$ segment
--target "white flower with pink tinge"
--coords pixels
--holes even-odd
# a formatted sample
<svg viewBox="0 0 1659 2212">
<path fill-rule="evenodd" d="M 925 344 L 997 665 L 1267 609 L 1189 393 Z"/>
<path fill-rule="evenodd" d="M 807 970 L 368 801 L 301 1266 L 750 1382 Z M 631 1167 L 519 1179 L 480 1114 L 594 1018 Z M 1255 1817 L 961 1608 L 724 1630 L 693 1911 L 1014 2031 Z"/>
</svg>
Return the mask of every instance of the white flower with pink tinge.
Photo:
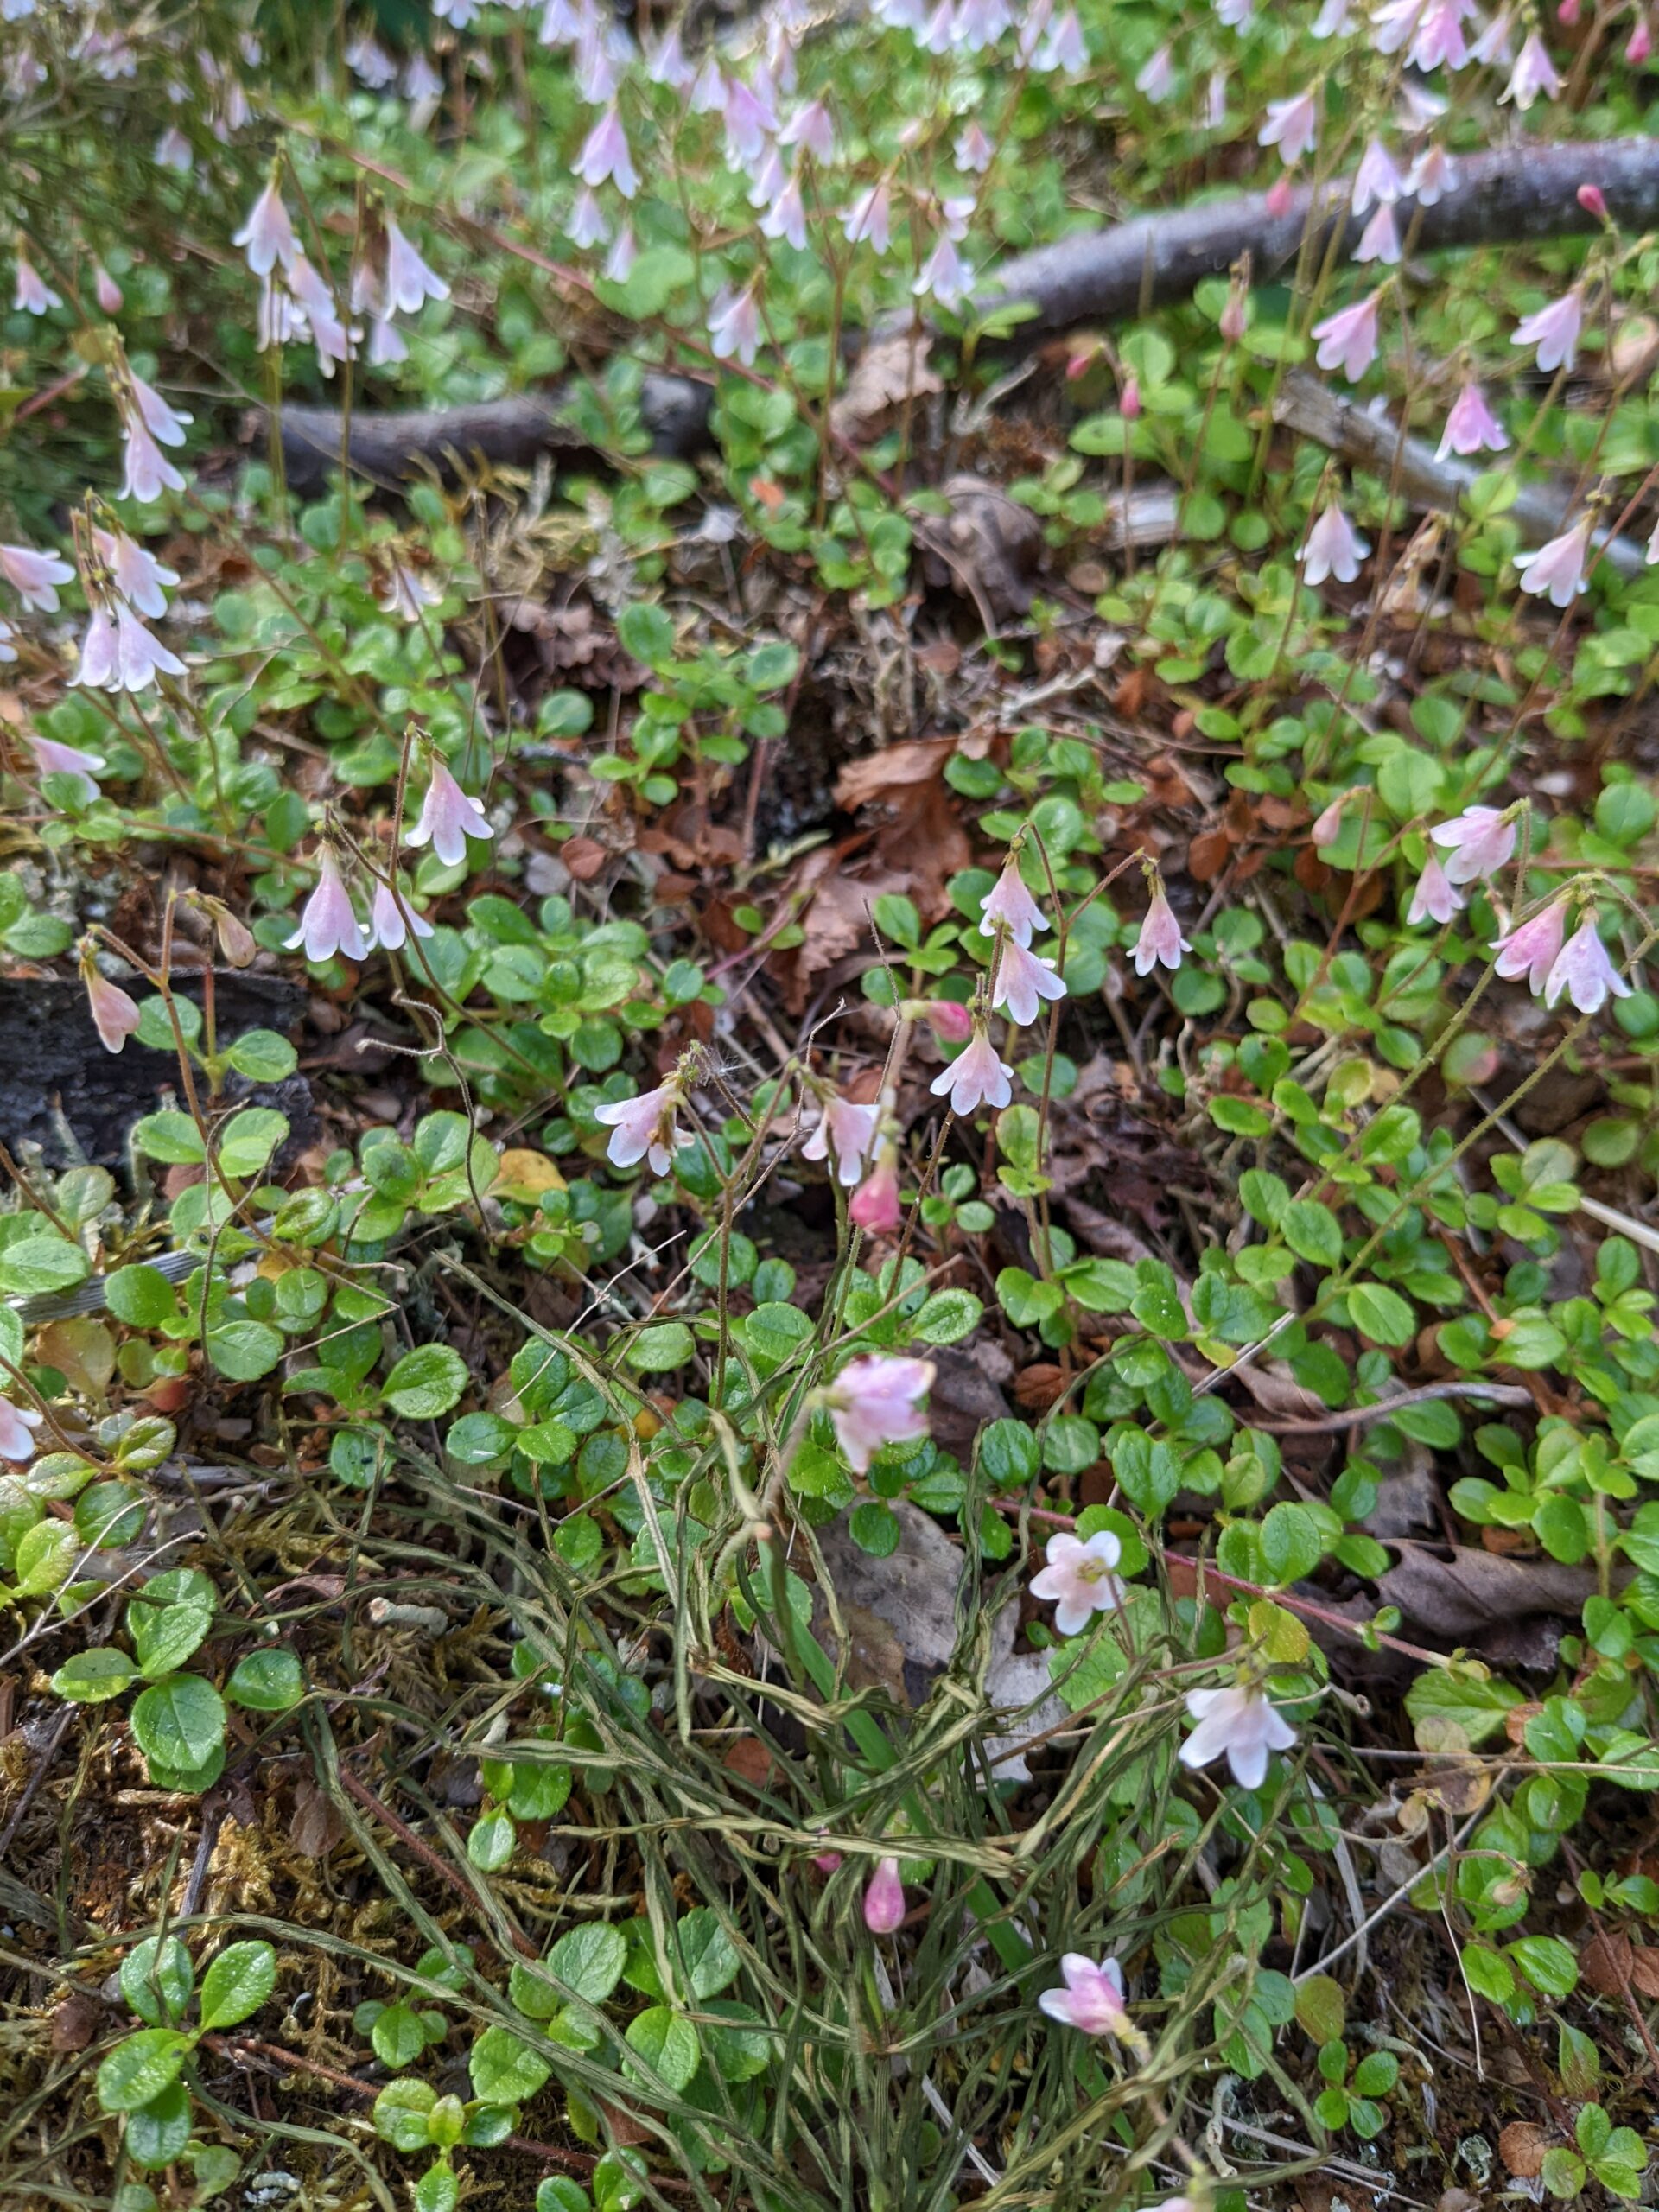
<svg viewBox="0 0 1659 2212">
<path fill-rule="evenodd" d="M 891 188 L 885 182 L 866 189 L 841 219 L 844 233 L 849 244 L 868 243 L 878 256 L 887 254 L 891 242 Z"/>
<path fill-rule="evenodd" d="M 182 675 L 184 663 L 150 635 L 124 599 L 117 602 L 113 620 L 105 606 L 95 607 L 82 640 L 80 661 L 71 684 L 137 695 L 149 687 L 157 674 Z"/>
<path fill-rule="evenodd" d="M 338 857 L 332 848 L 325 845 L 317 855 L 318 882 L 302 910 L 296 932 L 284 944 L 284 950 L 303 949 L 308 963 L 322 964 L 340 950 L 355 962 L 367 958 L 367 950 L 352 901 L 341 876 Z"/>
<path fill-rule="evenodd" d="M 1288 1750 L 1297 1741 L 1295 1732 L 1259 1688 L 1237 1682 L 1224 1688 L 1196 1690 L 1186 1694 L 1186 1712 L 1198 1725 L 1180 1747 L 1178 1758 L 1188 1768 L 1202 1768 L 1225 1755 L 1235 1781 L 1243 1789 L 1255 1790 L 1265 1779 L 1270 1751 Z"/>
<path fill-rule="evenodd" d="M 241 229 L 233 234 L 232 243 L 245 249 L 250 272 L 257 276 L 265 276 L 279 264 L 289 266 L 298 250 L 292 225 L 274 177 L 256 200 Z"/>
<path fill-rule="evenodd" d="M 929 1087 L 933 1095 L 950 1097 L 951 1111 L 961 1117 L 967 1117 L 986 1103 L 1000 1109 L 1009 1103 L 1012 1095 L 1012 1068 L 1001 1061 L 983 1027 L 976 1026 L 972 1039 L 956 1060 L 939 1072 Z"/>
<path fill-rule="evenodd" d="M 41 1425 L 44 1416 L 39 1412 L 17 1407 L 9 1398 L 0 1397 L 0 1459 L 16 1464 L 23 1464 L 32 1458 L 36 1448 L 35 1440 L 31 1432 Z"/>
<path fill-rule="evenodd" d="M 1633 988 L 1613 966 L 1592 917 L 1586 914 L 1552 963 L 1544 987 L 1544 1003 L 1554 1007 L 1565 994 L 1581 1014 L 1597 1013 L 1609 996 L 1629 997 Z"/>
<path fill-rule="evenodd" d="M 431 843 L 435 856 L 446 866 L 457 866 L 467 858 L 467 839 L 489 840 L 495 835 L 479 800 L 464 791 L 442 759 L 433 755 L 429 784 L 416 825 L 407 833 L 405 842 L 412 848 Z"/>
<path fill-rule="evenodd" d="M 1410 926 L 1429 919 L 1442 926 L 1450 923 L 1464 904 L 1462 895 L 1446 874 L 1437 855 L 1431 849 L 1414 891 L 1407 911 L 1406 920 Z"/>
<path fill-rule="evenodd" d="M 1451 408 L 1435 457 L 1442 461 L 1449 450 L 1465 457 L 1484 449 L 1497 452 L 1505 449 L 1510 442 L 1507 434 L 1493 415 L 1478 384 L 1465 384 Z"/>
<path fill-rule="evenodd" d="M 90 772 L 101 771 L 107 766 L 105 758 L 31 732 L 24 734 L 26 741 L 34 754 L 38 770 L 41 775 L 57 773 L 75 775 L 79 780 L 82 802 L 89 804 L 99 795 Z"/>
<path fill-rule="evenodd" d="M 1046 1565 L 1029 1585 L 1032 1597 L 1057 1605 L 1053 1628 L 1060 1637 L 1074 1637 L 1087 1628 L 1095 1612 L 1115 1610 L 1123 1603 L 1124 1586 L 1112 1572 L 1121 1561 L 1120 1539 L 1104 1529 L 1084 1540 L 1067 1532 L 1050 1537 L 1046 1547 Z"/>
<path fill-rule="evenodd" d="M 61 296 L 46 283 L 26 257 L 20 254 L 16 265 L 13 309 L 41 317 L 51 308 L 63 305 Z"/>
<path fill-rule="evenodd" d="M 1587 515 L 1572 528 L 1535 550 L 1513 556 L 1514 564 L 1521 570 L 1520 587 L 1527 594 L 1547 597 L 1555 608 L 1566 610 L 1578 595 L 1588 590 L 1584 571 L 1592 519 Z"/>
<path fill-rule="evenodd" d="M 186 487 L 182 473 L 167 459 L 144 422 L 134 416 L 127 421 L 124 482 L 119 496 L 148 504 L 159 499 L 163 490 L 181 491 Z"/>
<path fill-rule="evenodd" d="M 709 348 L 721 359 L 736 359 L 744 366 L 753 365 L 762 335 L 755 280 L 738 293 L 717 298 L 710 312 L 709 328 Z"/>
<path fill-rule="evenodd" d="M 366 940 L 368 949 L 400 950 L 412 933 L 416 938 L 430 938 L 434 933 L 433 926 L 413 906 L 405 897 L 394 893 L 390 884 L 380 882 L 376 886 Z"/>
<path fill-rule="evenodd" d="M 1402 254 L 1394 209 L 1390 203 L 1383 202 L 1379 205 L 1367 223 L 1353 251 L 1353 259 L 1358 265 L 1378 262 L 1389 266 L 1397 264 Z"/>
<path fill-rule="evenodd" d="M 839 1445 L 854 1472 L 863 1475 L 874 1455 L 890 1444 L 918 1440 L 928 1434 L 928 1419 L 919 1402 L 931 1385 L 937 1370 L 930 1360 L 872 1353 L 853 1360 L 819 1395 L 819 1401 L 829 1412 Z"/>
<path fill-rule="evenodd" d="M 832 1145 L 836 1154 L 837 1180 L 847 1188 L 858 1184 L 865 1160 L 874 1142 L 880 1117 L 880 1105 L 855 1103 L 833 1094 L 823 1102 L 819 1120 L 803 1147 L 803 1157 L 815 1160 L 827 1160 Z"/>
<path fill-rule="evenodd" d="M 1516 822 L 1497 809 L 1479 804 L 1466 807 L 1458 817 L 1430 829 L 1430 838 L 1448 853 L 1444 866 L 1449 880 L 1456 886 L 1489 878 L 1504 866 L 1515 850 L 1517 835 Z"/>
<path fill-rule="evenodd" d="M 1565 898 L 1558 898 L 1536 914 L 1498 938 L 1494 944 L 1496 975 L 1503 980 L 1518 981 L 1524 976 L 1533 994 L 1541 994 L 1562 948 L 1567 906 Z"/>
<path fill-rule="evenodd" d="M 1528 36 L 1518 55 L 1509 83 L 1500 100 L 1512 100 L 1519 111 L 1527 111 L 1540 95 L 1552 99 L 1560 89 L 1562 80 L 1535 30 Z"/>
<path fill-rule="evenodd" d="M 1352 212 L 1357 215 L 1364 213 L 1375 202 L 1396 202 L 1402 195 L 1404 187 L 1402 175 L 1389 153 L 1375 137 L 1369 141 L 1355 173 L 1352 192 Z"/>
<path fill-rule="evenodd" d="M 1320 367 L 1330 371 L 1340 366 L 1348 382 L 1358 382 L 1375 359 L 1379 345 L 1378 313 L 1380 293 L 1375 292 L 1353 305 L 1332 314 L 1313 327 L 1311 334 L 1318 343 L 1316 359 Z"/>
<path fill-rule="evenodd" d="M 1460 177 L 1455 162 L 1444 148 L 1435 143 L 1425 149 L 1414 163 L 1408 177 L 1408 189 L 1420 207 L 1431 207 L 1457 188 Z"/>
<path fill-rule="evenodd" d="M 992 890 L 981 899 L 982 929 L 988 934 L 999 927 L 1006 930 L 1016 945 L 1029 948 L 1034 931 L 1048 932 L 1051 925 L 1021 879 L 1017 854 L 1010 853 Z"/>
<path fill-rule="evenodd" d="M 165 566 L 124 531 L 108 532 L 94 526 L 92 536 L 95 550 L 110 571 L 117 590 L 142 615 L 159 620 L 168 612 L 164 587 L 177 586 L 179 575 Z"/>
<path fill-rule="evenodd" d="M 931 296 L 943 308 L 952 310 L 967 297 L 971 283 L 971 271 L 957 249 L 957 242 L 946 232 L 940 236 L 911 288 L 916 297 Z"/>
<path fill-rule="evenodd" d="M 1277 146 L 1286 165 L 1293 165 L 1317 143 L 1319 129 L 1319 107 L 1315 90 L 1312 88 L 1290 99 L 1268 102 L 1268 117 L 1258 133 L 1258 143 L 1264 147 Z"/>
<path fill-rule="evenodd" d="M 683 1097 L 679 1082 L 673 1078 L 645 1093 L 598 1107 L 594 1118 L 612 1130 L 606 1154 L 613 1166 L 626 1168 L 645 1160 L 655 1174 L 664 1177 L 671 1168 L 674 1152 L 695 1142 L 695 1135 L 679 1129 L 674 1117 Z"/>
<path fill-rule="evenodd" d="M 406 313 L 416 313 L 428 297 L 439 302 L 449 296 L 449 285 L 432 270 L 393 220 L 386 219 L 386 289 L 392 308 Z"/>
<path fill-rule="evenodd" d="M 1005 1010 L 1008 1020 L 1017 1027 L 1025 1027 L 1037 1019 L 1041 1001 L 1055 1002 L 1066 995 L 1066 985 L 1056 970 L 1055 960 L 1039 956 L 1009 939 L 1004 943 L 998 962 L 991 996 L 992 1008 Z"/>
<path fill-rule="evenodd" d="M 1160 103 L 1168 97 L 1173 83 L 1173 71 L 1170 48 L 1166 44 L 1158 47 L 1135 79 L 1135 88 L 1151 102 Z"/>
<path fill-rule="evenodd" d="M 1059 1961 L 1065 1986 L 1039 1993 L 1038 2005 L 1048 2017 L 1090 2035 L 1123 2037 L 1129 2026 L 1122 1967 L 1115 1958 L 1104 1958 L 1097 1964 L 1083 1955 L 1066 1954 Z"/>
<path fill-rule="evenodd" d="M 19 594 L 24 611 L 57 612 L 59 605 L 56 586 L 73 581 L 75 570 L 58 555 L 21 545 L 0 544 L 0 573 Z"/>
<path fill-rule="evenodd" d="M 1173 971 L 1179 968 L 1182 955 L 1192 948 L 1182 933 L 1178 921 L 1160 887 L 1150 903 L 1132 956 L 1136 973 L 1144 977 L 1160 963 Z"/>
<path fill-rule="evenodd" d="M 1361 563 L 1371 550 L 1369 543 L 1354 528 L 1337 501 L 1329 503 L 1309 530 L 1302 550 L 1305 583 L 1314 588 L 1331 575 L 1344 583 L 1352 582 L 1358 576 Z"/>
<path fill-rule="evenodd" d="M 1583 286 L 1574 286 L 1563 296 L 1522 320 L 1510 338 L 1511 346 L 1535 346 L 1537 367 L 1548 372 L 1560 366 L 1572 371 L 1585 310 Z"/>
<path fill-rule="evenodd" d="M 104 1048 L 111 1053 L 119 1054 L 128 1037 L 137 1030 L 142 1017 L 137 1003 L 127 992 L 101 975 L 89 962 L 82 968 L 82 980 L 87 994 L 89 1010 Z"/>
<path fill-rule="evenodd" d="M 607 109 L 585 141 L 575 163 L 575 174 L 589 187 L 595 189 L 609 180 L 625 199 L 633 198 L 638 188 L 638 178 L 618 108 L 613 104 Z"/>
<path fill-rule="evenodd" d="M 178 447 L 185 443 L 185 429 L 194 419 L 193 415 L 168 403 L 152 385 L 128 371 L 131 404 L 150 435 L 163 446 Z"/>
</svg>

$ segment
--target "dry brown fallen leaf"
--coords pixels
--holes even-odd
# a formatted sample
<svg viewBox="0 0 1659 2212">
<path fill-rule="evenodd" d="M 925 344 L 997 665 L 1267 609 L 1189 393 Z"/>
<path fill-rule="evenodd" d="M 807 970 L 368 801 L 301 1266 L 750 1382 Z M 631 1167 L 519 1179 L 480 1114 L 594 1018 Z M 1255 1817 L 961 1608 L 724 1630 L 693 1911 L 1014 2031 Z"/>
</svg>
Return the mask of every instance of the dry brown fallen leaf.
<svg viewBox="0 0 1659 2212">
<path fill-rule="evenodd" d="M 1499 2155 L 1509 2175 L 1522 2179 L 1536 2178 L 1542 2171 L 1548 2140 L 1547 2131 L 1536 2123 L 1527 2121 L 1512 2121 L 1503 2129 L 1498 2139 Z"/>
<path fill-rule="evenodd" d="M 1413 1626 L 1458 1643 L 1486 1627 L 1524 1615 L 1549 1612 L 1575 1617 L 1597 1586 L 1592 1569 L 1563 1565 L 1548 1558 L 1523 1560 L 1498 1556 L 1472 1547 L 1440 1548 L 1396 1540 L 1397 1564 L 1376 1579 L 1382 1603 L 1396 1607 Z"/>
<path fill-rule="evenodd" d="M 832 431 L 857 446 L 870 443 L 894 424 L 906 402 L 939 393 L 943 384 L 927 365 L 929 342 L 925 335 L 906 332 L 869 344 L 858 356 L 842 392 L 832 404 L 830 418 Z"/>
</svg>

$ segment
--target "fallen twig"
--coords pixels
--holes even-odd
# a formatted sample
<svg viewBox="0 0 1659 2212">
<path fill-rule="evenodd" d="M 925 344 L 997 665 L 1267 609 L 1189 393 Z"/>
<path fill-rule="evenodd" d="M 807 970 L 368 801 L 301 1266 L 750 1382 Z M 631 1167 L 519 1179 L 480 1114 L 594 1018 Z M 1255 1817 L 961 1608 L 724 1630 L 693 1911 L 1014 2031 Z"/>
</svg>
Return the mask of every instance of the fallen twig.
<svg viewBox="0 0 1659 2212">
<path fill-rule="evenodd" d="M 1393 488 L 1412 505 L 1453 512 L 1464 491 L 1484 472 L 1475 462 L 1452 456 L 1441 461 L 1425 442 L 1409 435 L 1384 411 L 1374 412 L 1300 369 L 1287 373 L 1274 403 L 1274 419 L 1342 457 L 1389 480 Z M 1560 478 L 1522 484 L 1506 513 L 1527 543 L 1538 543 L 1564 530 L 1579 504 L 1572 483 Z M 1614 569 L 1628 578 L 1643 574 L 1646 553 L 1637 542 L 1599 530 L 1592 532 L 1592 541 Z"/>
<path fill-rule="evenodd" d="M 1363 226 L 1351 213 L 1351 180 L 1296 190 L 1276 213 L 1265 193 L 1215 200 L 1076 234 L 1008 261 L 989 276 L 965 311 L 969 324 L 1020 309 L 1020 318 L 980 351 L 1016 356 L 1071 329 L 1116 321 L 1188 297 L 1202 277 L 1226 271 L 1247 254 L 1258 281 L 1274 278 L 1295 260 L 1306 237 L 1351 256 Z M 1403 200 L 1399 213 L 1421 252 L 1560 236 L 1597 227 L 1577 196 L 1581 185 L 1595 186 L 1616 223 L 1637 232 L 1659 219 L 1659 139 L 1631 138 L 1547 146 L 1528 143 L 1459 158 L 1460 184 L 1430 207 Z M 545 449 L 582 446 L 570 417 L 570 385 L 524 396 L 461 409 L 409 412 L 355 410 L 350 421 L 350 465 L 370 479 L 388 484 L 480 454 L 499 463 L 524 464 Z M 707 444 L 712 381 L 657 372 L 645 377 L 640 412 L 658 452 L 684 456 Z M 285 467 L 295 489 L 316 490 L 342 456 L 342 417 L 333 409 L 284 405 L 279 420 Z M 1385 429 L 1390 462 L 1396 438 Z"/>
</svg>

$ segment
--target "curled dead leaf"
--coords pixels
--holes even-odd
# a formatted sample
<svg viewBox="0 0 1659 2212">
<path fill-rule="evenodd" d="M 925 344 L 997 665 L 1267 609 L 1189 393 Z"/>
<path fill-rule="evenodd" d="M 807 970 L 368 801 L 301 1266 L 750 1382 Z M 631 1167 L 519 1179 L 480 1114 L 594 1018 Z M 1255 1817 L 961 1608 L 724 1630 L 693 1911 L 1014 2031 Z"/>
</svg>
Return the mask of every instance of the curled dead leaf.
<svg viewBox="0 0 1659 2212">
<path fill-rule="evenodd" d="M 1535 2122 L 1515 2121 L 1503 2127 L 1498 2140 L 1499 2155 L 1510 2176 L 1525 2180 L 1537 2177 L 1542 2171 L 1548 2140 L 1546 2131 Z"/>
<path fill-rule="evenodd" d="M 1580 1975 L 1584 1986 L 1600 1996 L 1616 1996 L 1630 1983 L 1634 1949 L 1628 1938 L 1614 1932 L 1593 1933 L 1581 1948 L 1579 1955 Z"/>
</svg>

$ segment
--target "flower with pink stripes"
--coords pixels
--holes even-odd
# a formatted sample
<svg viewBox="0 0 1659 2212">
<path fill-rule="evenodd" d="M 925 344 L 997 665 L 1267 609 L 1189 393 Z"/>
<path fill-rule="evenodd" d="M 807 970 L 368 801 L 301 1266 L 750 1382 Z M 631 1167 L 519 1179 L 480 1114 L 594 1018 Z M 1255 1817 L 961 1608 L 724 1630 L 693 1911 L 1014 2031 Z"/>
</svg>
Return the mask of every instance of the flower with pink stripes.
<svg viewBox="0 0 1659 2212">
<path fill-rule="evenodd" d="M 1542 992 L 1547 1006 L 1554 1007 L 1565 994 L 1580 1013 L 1589 1014 L 1598 1012 L 1609 996 L 1625 997 L 1631 995 L 1632 986 L 1614 968 L 1592 914 L 1586 914 L 1552 963 Z"/>
<path fill-rule="evenodd" d="M 1560 366 L 1572 371 L 1585 312 L 1584 286 L 1578 284 L 1557 300 L 1525 318 L 1518 324 L 1510 341 L 1514 346 L 1535 346 L 1537 367 L 1548 372 Z"/>
<path fill-rule="evenodd" d="M 1343 583 L 1353 582 L 1359 574 L 1360 565 L 1371 549 L 1369 543 L 1357 531 L 1338 504 L 1334 500 L 1327 504 L 1308 532 L 1303 546 L 1304 582 L 1314 588 L 1332 575 Z"/>
<path fill-rule="evenodd" d="M 1495 973 L 1502 979 L 1517 982 L 1524 976 L 1533 994 L 1541 994 L 1562 948 L 1567 906 L 1566 897 L 1558 897 L 1525 922 L 1517 925 L 1495 940 Z"/>
<path fill-rule="evenodd" d="M 1381 291 L 1375 291 L 1354 304 L 1332 314 L 1313 327 L 1311 334 L 1318 341 L 1317 361 L 1319 367 L 1329 370 L 1339 367 L 1349 382 L 1358 382 L 1376 359 L 1379 343 L 1378 315 Z"/>
<path fill-rule="evenodd" d="M 1450 450 L 1465 457 L 1483 450 L 1497 452 L 1505 449 L 1510 442 L 1507 434 L 1493 415 L 1478 383 L 1465 384 L 1450 410 L 1435 458 L 1443 460 Z"/>
<path fill-rule="evenodd" d="M 929 1086 L 933 1096 L 949 1096 L 952 1112 L 963 1118 L 986 1104 L 1000 1109 L 1011 1103 L 1013 1070 L 1001 1061 L 983 1027 L 976 1023 L 971 1041 L 956 1060 L 940 1071 Z"/>
</svg>

